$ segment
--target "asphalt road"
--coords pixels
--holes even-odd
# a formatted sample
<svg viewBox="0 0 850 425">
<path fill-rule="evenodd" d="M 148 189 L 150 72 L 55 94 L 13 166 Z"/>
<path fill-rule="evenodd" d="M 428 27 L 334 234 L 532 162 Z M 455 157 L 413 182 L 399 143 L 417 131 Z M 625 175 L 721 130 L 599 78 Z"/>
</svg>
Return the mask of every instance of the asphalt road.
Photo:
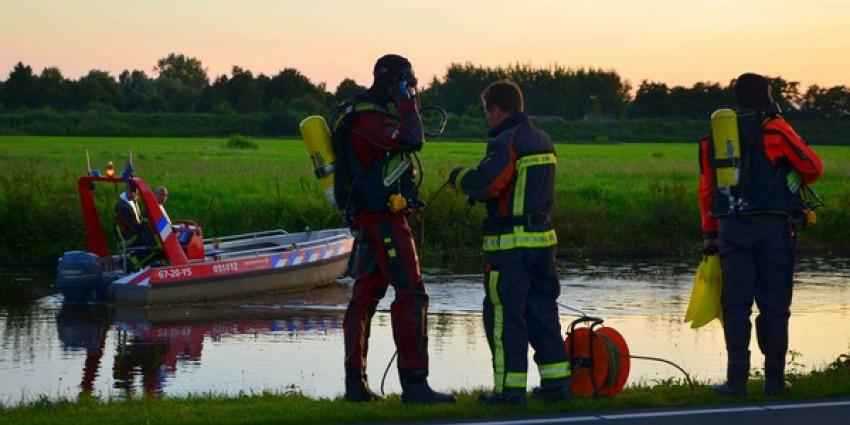
<svg viewBox="0 0 850 425">
<path fill-rule="evenodd" d="M 850 399 L 828 401 L 784 403 L 704 408 L 623 412 L 591 414 L 575 414 L 558 417 L 546 417 L 495 419 L 453 422 L 434 422 L 442 424 L 454 423 L 466 425 L 556 425 L 560 424 L 579 425 L 642 425 L 646 424 L 659 425 L 707 425 L 711 424 L 738 425 L 850 425 Z"/>
</svg>

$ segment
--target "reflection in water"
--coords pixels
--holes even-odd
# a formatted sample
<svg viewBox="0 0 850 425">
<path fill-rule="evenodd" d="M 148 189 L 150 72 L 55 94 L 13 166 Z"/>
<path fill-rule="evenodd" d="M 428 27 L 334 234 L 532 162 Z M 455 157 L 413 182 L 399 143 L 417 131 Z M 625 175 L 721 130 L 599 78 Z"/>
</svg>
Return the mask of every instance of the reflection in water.
<svg viewBox="0 0 850 425">
<path fill-rule="evenodd" d="M 120 395 L 130 397 L 141 391 L 150 397 L 161 394 L 168 381 L 174 378 L 179 365 L 200 365 L 205 340 L 215 344 L 233 337 L 251 336 L 284 335 L 289 338 L 296 338 L 300 335 L 328 335 L 341 330 L 342 317 L 338 315 L 320 316 L 321 312 L 310 312 L 311 317 L 300 316 L 306 312 L 283 311 L 275 309 L 265 311 L 250 307 L 238 306 L 214 310 L 208 307 L 185 307 L 148 309 L 118 308 L 102 306 L 64 304 L 56 318 L 58 337 L 65 352 L 85 351 L 80 389 L 80 393 L 93 394 L 108 335 L 112 331 L 115 344 L 112 368 L 112 388 L 120 391 Z M 176 323 L 170 322 L 176 315 L 188 318 Z M 208 317 L 215 317 L 217 322 L 206 322 Z M 270 319 L 256 319 L 267 315 Z"/>
<path fill-rule="evenodd" d="M 59 340 L 66 351 L 85 350 L 85 358 L 80 386 L 81 394 L 92 394 L 94 382 L 98 372 L 105 347 L 106 338 L 110 325 L 105 313 L 107 308 L 103 306 L 63 305 L 56 318 L 56 322 Z"/>
<path fill-rule="evenodd" d="M 295 297 L 290 294 L 229 303 L 138 309 L 64 305 L 48 282 L 31 273 L 0 271 L 0 404 L 13 404 L 39 395 L 73 397 L 82 392 L 104 397 L 133 397 L 146 394 L 228 393 L 297 390 L 311 396 L 337 396 L 343 389 L 341 322 L 350 286 L 337 285 Z M 698 379 L 722 379 L 725 365 L 722 332 L 717 321 L 695 331 L 681 322 L 691 287 L 692 266 L 683 263 L 577 264 L 561 264 L 562 292 L 560 302 L 603 317 L 626 337 L 633 353 L 662 356 L 680 364 Z M 432 312 L 429 331 L 432 386 L 442 390 L 490 386 L 490 357 L 480 318 L 482 287 L 480 274 L 427 274 Z M 810 260 L 802 262 L 796 285 L 791 326 L 791 349 L 803 355 L 796 360 L 807 369 L 822 366 L 850 350 L 850 263 L 846 260 Z M 380 376 L 394 350 L 389 314 L 381 312 L 374 319 L 368 371 L 374 388 L 380 387 Z M 635 361 L 629 383 L 677 378 L 679 373 L 666 365 Z M 394 367 L 387 380 L 387 392 L 400 391 Z M 391 289 L 378 308 L 387 309 L 393 297 Z M 566 326 L 573 318 L 563 309 L 562 326 Z M 536 371 L 531 369 L 529 383 L 536 383 Z"/>
</svg>

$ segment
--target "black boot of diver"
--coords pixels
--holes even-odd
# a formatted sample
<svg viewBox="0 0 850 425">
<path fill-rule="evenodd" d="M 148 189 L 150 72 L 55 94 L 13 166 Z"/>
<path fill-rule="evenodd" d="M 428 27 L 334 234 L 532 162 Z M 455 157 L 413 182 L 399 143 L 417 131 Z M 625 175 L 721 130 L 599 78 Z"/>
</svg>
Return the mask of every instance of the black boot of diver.
<svg viewBox="0 0 850 425">
<path fill-rule="evenodd" d="M 745 385 L 741 385 L 728 382 L 727 383 L 712 385 L 710 388 L 714 393 L 725 396 L 740 397 L 745 397 L 747 394 L 747 390 Z"/>
<path fill-rule="evenodd" d="M 727 375 L 727 380 L 725 383 L 711 386 L 711 390 L 716 393 L 721 395 L 739 397 L 743 397 L 747 395 L 747 390 L 746 386 L 750 364 L 750 351 L 744 352 L 728 352 Z"/>
<path fill-rule="evenodd" d="M 526 406 L 527 402 L 524 391 L 509 391 L 498 393 L 497 392 L 491 393 L 483 394 L 478 397 L 478 402 L 484 404 L 492 406 Z"/>
<path fill-rule="evenodd" d="M 427 381 L 427 369 L 413 369 L 409 370 L 399 370 L 402 389 L 402 402 L 406 404 L 425 404 L 454 403 L 456 400 L 454 396 L 450 394 L 434 391 L 429 385 Z"/>
<path fill-rule="evenodd" d="M 776 396 L 788 393 L 791 391 L 791 383 L 785 380 L 784 372 L 785 368 L 785 360 L 784 356 L 773 356 L 765 358 L 765 382 L 763 391 L 765 396 Z"/>
<path fill-rule="evenodd" d="M 345 400 L 351 402 L 370 402 L 380 400 L 383 398 L 369 389 L 367 376 L 358 370 L 346 369 L 345 386 Z"/>
<path fill-rule="evenodd" d="M 532 399 L 533 399 L 549 403 L 566 402 L 570 401 L 572 397 L 571 388 L 571 379 L 566 379 L 559 384 L 561 385 L 542 385 L 539 387 L 533 389 L 532 394 Z"/>
</svg>

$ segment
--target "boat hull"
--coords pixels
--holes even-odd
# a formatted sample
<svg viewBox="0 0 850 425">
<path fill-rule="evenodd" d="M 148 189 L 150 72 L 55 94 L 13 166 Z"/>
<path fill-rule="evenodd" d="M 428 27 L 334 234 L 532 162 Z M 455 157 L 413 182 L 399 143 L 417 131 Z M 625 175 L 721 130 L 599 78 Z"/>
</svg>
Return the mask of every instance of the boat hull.
<svg viewBox="0 0 850 425">
<path fill-rule="evenodd" d="M 309 264 L 284 270 L 267 270 L 223 277 L 212 277 L 160 286 L 144 285 L 146 286 L 114 285 L 112 295 L 115 302 L 121 304 L 164 304 L 232 298 L 267 292 L 293 292 L 306 291 L 329 283 L 343 274 L 347 266 L 348 256 L 346 255 L 316 264 Z"/>
<path fill-rule="evenodd" d="M 241 297 L 268 292 L 289 292 L 306 291 L 329 283 L 344 274 L 353 245 L 353 239 L 346 229 L 331 229 L 306 233 L 239 238 L 219 244 L 219 248 L 207 247 L 210 254 L 210 260 L 190 263 L 185 265 L 147 268 L 116 280 L 110 286 L 110 296 L 118 304 L 167 304 Z"/>
</svg>

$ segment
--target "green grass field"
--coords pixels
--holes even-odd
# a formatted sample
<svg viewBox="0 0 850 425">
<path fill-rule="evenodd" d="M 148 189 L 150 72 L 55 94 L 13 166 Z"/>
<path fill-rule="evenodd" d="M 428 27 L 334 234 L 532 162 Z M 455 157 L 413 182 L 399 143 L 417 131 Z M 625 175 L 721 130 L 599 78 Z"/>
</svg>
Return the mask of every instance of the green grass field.
<svg viewBox="0 0 850 425">
<path fill-rule="evenodd" d="M 36 137 L 0 136 L 0 234 L 0 260 L 15 261 L 54 259 L 65 250 L 85 248 L 75 180 L 86 172 L 85 151 L 89 150 L 94 168 L 103 169 L 108 159 L 114 161 L 117 173 L 121 173 L 128 151 L 133 151 L 135 172 L 152 186 L 167 185 L 171 194 L 167 207 L 172 219 L 193 219 L 201 224 L 207 237 L 282 227 L 292 231 L 343 225 L 335 210 L 326 204 L 314 179 L 306 152 L 299 140 L 257 140 L 258 149 L 227 149 L 225 139 Z M 699 220 L 695 191 L 697 170 L 695 143 L 642 144 L 557 144 L 559 158 L 554 219 L 558 230 L 561 254 L 577 256 L 605 254 L 694 255 L 700 242 Z M 803 234 L 803 250 L 848 254 L 850 246 L 850 147 L 816 147 L 826 163 L 826 176 L 814 186 L 828 204 L 819 211 L 819 225 Z M 480 242 L 478 225 L 484 213 L 481 205 L 469 211 L 464 198 L 447 190 L 442 193 L 423 217 L 425 259 L 476 253 Z M 484 143 L 460 143 L 439 141 L 427 144 L 421 156 L 424 170 L 423 198 L 428 199 L 454 166 L 474 166 L 484 153 Z M 97 198 L 105 216 L 109 216 L 119 189 L 99 186 Z M 412 219 L 410 224 L 418 235 L 419 219 Z"/>
</svg>

